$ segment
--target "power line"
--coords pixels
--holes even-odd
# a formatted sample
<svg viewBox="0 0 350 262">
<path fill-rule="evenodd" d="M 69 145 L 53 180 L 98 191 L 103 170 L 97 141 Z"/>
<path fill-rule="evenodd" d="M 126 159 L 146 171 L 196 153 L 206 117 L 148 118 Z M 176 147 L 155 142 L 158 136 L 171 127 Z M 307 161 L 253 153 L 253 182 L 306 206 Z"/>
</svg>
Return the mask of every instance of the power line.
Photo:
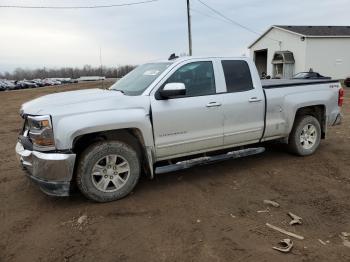
<svg viewBox="0 0 350 262">
<path fill-rule="evenodd" d="M 201 0 L 196 0 L 199 2 L 203 5 L 205 6 L 213 12 L 225 19 L 238 26 L 246 30 L 255 34 L 259 34 L 260 36 L 260 33 L 256 32 L 256 31 L 249 28 L 237 22 L 232 19 L 227 17 L 217 10 L 213 8 Z"/>
<path fill-rule="evenodd" d="M 230 18 L 226 16 L 217 10 L 207 4 L 201 0 L 196 0 L 200 3 L 209 9 L 216 14 L 228 21 L 232 24 L 233 24 L 246 30 L 252 33 L 259 35 L 261 35 L 262 34 L 258 32 Z M 281 41 L 272 38 L 266 37 L 269 39 L 280 43 Z"/>
<path fill-rule="evenodd" d="M 206 17 L 214 19 L 219 21 L 224 22 L 232 26 L 233 24 L 234 26 L 234 24 L 227 20 L 220 17 L 215 16 L 211 15 L 208 14 L 203 12 L 196 9 L 191 8 L 191 12 L 192 11 Z M 272 38 L 266 37 L 269 39 L 274 41 L 281 42 L 277 40 Z"/>
<path fill-rule="evenodd" d="M 104 5 L 84 6 L 32 6 L 12 5 L 0 5 L 0 8 L 9 8 L 28 9 L 86 9 L 105 8 L 119 7 L 137 5 L 143 4 L 160 1 L 158 0 L 147 0 L 145 1 L 134 2 L 128 3 L 118 4 Z"/>
<path fill-rule="evenodd" d="M 212 15 L 210 15 L 208 14 L 193 8 L 189 9 L 194 12 L 203 16 L 207 16 L 206 17 L 214 19 L 219 21 L 224 22 L 228 24 L 232 25 L 232 23 L 226 20 L 216 16 Z"/>
</svg>

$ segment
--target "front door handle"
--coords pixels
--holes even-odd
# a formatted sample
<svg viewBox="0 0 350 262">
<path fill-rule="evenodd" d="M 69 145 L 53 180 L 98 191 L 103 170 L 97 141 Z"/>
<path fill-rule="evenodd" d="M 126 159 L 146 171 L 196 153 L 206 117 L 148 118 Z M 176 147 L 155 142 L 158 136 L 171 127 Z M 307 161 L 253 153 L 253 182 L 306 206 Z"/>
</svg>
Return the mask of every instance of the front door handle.
<svg viewBox="0 0 350 262">
<path fill-rule="evenodd" d="M 217 102 L 210 102 L 205 106 L 209 108 L 212 107 L 217 107 L 221 106 L 221 103 Z"/>
<path fill-rule="evenodd" d="M 251 97 L 251 99 L 250 97 L 248 101 L 251 103 L 254 102 L 260 102 L 263 100 L 257 97 Z"/>
</svg>

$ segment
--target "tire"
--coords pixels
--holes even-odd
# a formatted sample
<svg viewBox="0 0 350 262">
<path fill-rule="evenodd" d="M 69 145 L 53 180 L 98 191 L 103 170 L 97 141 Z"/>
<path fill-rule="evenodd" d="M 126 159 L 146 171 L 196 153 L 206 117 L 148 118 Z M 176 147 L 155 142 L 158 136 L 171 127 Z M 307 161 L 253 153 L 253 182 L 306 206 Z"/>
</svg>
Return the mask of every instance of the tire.
<svg viewBox="0 0 350 262">
<path fill-rule="evenodd" d="M 141 170 L 140 165 L 140 161 L 137 153 L 132 147 L 125 143 L 120 141 L 105 141 L 95 143 L 88 147 L 82 154 L 78 163 L 76 180 L 79 190 L 88 198 L 97 202 L 108 202 L 120 199 L 130 194 L 135 187 L 139 179 Z"/>
<path fill-rule="evenodd" d="M 311 155 L 315 152 L 318 147 L 320 143 L 321 137 L 321 129 L 319 121 L 315 117 L 308 115 L 305 115 L 296 117 L 293 128 L 289 137 L 289 141 L 288 145 L 291 152 L 297 155 L 302 156 L 306 156 Z"/>
</svg>

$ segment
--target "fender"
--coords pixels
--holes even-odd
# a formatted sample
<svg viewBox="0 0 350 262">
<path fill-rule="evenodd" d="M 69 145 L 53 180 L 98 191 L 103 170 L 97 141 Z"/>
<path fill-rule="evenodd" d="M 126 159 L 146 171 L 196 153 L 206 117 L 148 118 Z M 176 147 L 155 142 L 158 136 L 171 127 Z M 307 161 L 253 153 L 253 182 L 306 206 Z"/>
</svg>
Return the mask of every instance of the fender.
<svg viewBox="0 0 350 262">
<path fill-rule="evenodd" d="M 141 131 L 146 148 L 150 148 L 154 149 L 154 145 L 151 122 L 150 123 L 149 113 L 142 108 L 135 108 L 133 109 L 124 109 L 104 111 L 92 112 L 74 115 L 67 115 L 57 120 L 54 127 L 55 133 L 56 146 L 58 150 L 72 149 L 74 139 L 79 136 L 91 133 L 102 132 L 130 128 L 135 128 Z"/>
<path fill-rule="evenodd" d="M 287 121 L 286 126 L 286 133 L 290 133 L 292 129 L 295 119 L 297 111 L 302 108 L 316 106 L 324 106 L 325 110 L 324 115 L 325 119 L 328 119 L 329 111 L 334 99 L 333 98 L 334 94 L 333 94 L 327 90 L 322 91 L 313 91 L 286 95 L 284 99 L 283 106 Z"/>
<path fill-rule="evenodd" d="M 133 108 L 131 109 L 122 109 L 105 111 L 91 112 L 81 114 L 65 116 L 56 121 L 55 126 L 55 137 L 57 149 L 72 149 L 75 138 L 84 135 L 92 133 L 109 131 L 132 128 L 138 129 L 141 133 L 144 144 L 144 150 L 148 164 L 152 179 L 154 174 L 153 165 L 155 160 L 154 155 L 154 143 L 150 118 L 149 113 L 142 108 Z"/>
</svg>

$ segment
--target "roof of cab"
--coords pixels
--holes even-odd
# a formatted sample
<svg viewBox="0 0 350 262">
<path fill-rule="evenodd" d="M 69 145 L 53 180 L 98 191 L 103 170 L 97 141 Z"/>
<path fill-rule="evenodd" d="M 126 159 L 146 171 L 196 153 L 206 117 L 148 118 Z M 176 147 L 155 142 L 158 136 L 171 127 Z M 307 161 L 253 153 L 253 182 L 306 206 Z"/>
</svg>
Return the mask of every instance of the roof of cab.
<svg viewBox="0 0 350 262">
<path fill-rule="evenodd" d="M 166 62 L 170 63 L 175 62 L 179 62 L 191 60 L 204 59 L 235 59 L 246 60 L 250 58 L 246 57 L 233 57 L 215 56 L 183 56 L 171 60 L 167 60 L 161 59 L 163 60 L 156 60 L 151 62 L 156 62 L 160 63 L 162 62 L 166 63 Z"/>
</svg>

